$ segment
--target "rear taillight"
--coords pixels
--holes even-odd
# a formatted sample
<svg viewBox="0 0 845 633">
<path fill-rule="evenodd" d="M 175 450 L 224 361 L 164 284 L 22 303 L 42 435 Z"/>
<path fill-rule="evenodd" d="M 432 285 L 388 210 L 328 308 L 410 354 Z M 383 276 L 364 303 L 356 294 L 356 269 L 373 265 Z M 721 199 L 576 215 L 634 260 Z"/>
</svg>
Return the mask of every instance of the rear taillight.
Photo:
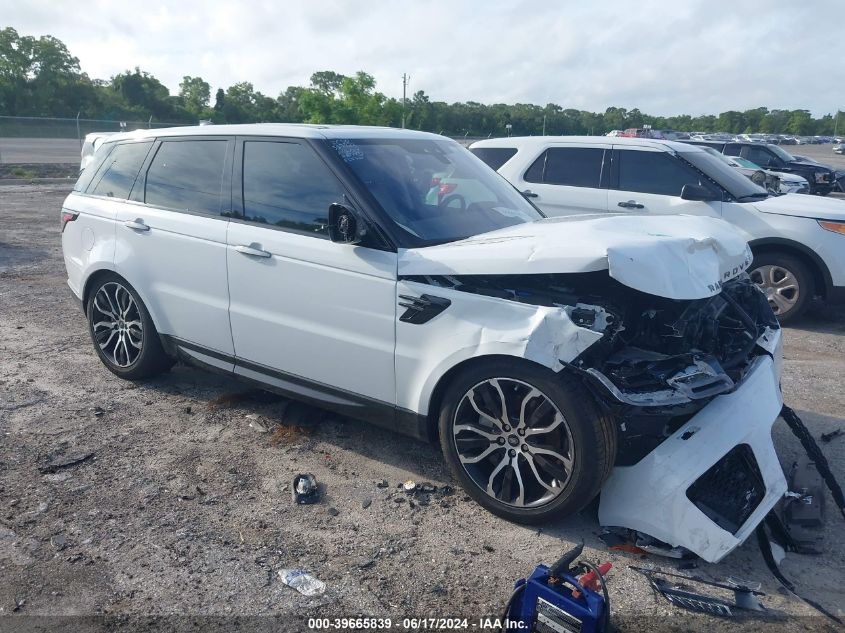
<svg viewBox="0 0 845 633">
<path fill-rule="evenodd" d="M 74 221 L 78 218 L 79 214 L 78 212 L 71 211 L 67 211 L 63 210 L 61 214 L 61 232 L 63 232 L 67 223 Z"/>
</svg>

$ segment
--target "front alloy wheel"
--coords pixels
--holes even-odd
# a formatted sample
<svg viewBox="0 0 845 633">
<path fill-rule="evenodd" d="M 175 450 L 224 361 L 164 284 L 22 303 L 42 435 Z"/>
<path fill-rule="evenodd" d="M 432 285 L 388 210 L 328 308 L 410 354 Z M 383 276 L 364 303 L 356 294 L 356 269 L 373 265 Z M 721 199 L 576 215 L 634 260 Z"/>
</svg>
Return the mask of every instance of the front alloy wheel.
<svg viewBox="0 0 845 633">
<path fill-rule="evenodd" d="M 513 521 L 535 523 L 572 514 L 580 510 L 596 496 L 609 473 L 616 455 L 616 431 L 612 420 L 605 415 L 579 379 L 518 358 L 504 359 L 478 360 L 458 373 L 451 381 L 442 399 L 439 422 L 440 443 L 448 465 L 469 496 L 493 513 Z"/>
<path fill-rule="evenodd" d="M 563 414 L 545 394 L 524 382 L 509 378 L 493 377 L 476 384 L 465 394 L 457 408 L 452 428 L 456 451 L 463 469 L 478 487 L 503 504 L 518 507 L 536 507 L 546 504 L 559 495 L 571 477 L 574 458 L 572 436 Z"/>
</svg>

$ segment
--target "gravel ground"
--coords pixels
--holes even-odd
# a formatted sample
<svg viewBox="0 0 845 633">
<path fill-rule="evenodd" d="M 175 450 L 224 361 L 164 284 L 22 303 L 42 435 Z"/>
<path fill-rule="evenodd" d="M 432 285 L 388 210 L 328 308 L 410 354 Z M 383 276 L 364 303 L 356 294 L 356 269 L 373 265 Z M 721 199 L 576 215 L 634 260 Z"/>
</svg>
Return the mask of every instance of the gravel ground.
<svg viewBox="0 0 845 633">
<path fill-rule="evenodd" d="M 608 577 L 615 621 L 620 630 L 796 631 L 833 629 L 798 600 L 781 592 L 751 540 L 718 565 L 701 564 L 695 572 L 709 579 L 744 578 L 762 583 L 768 615 L 727 621 L 683 612 L 652 595 L 643 578 L 626 567 L 633 564 L 677 570 L 677 561 L 606 551 L 593 508 L 568 521 L 538 529 L 511 524 L 486 513 L 457 490 L 431 496 L 426 506 L 405 496 L 396 486 L 407 479 L 454 487 L 436 448 L 364 424 L 332 417 L 316 425 L 311 414 L 291 410 L 284 399 L 181 365 L 159 379 L 137 384 L 120 381 L 101 365 L 91 347 L 83 315 L 66 289 L 58 229 L 59 207 L 69 188 L 62 186 L 0 186 L 0 630 L 34 630 L 39 626 L 138 630 L 149 624 L 151 630 L 231 630 L 307 630 L 303 616 L 390 616 L 399 626 L 403 617 L 467 617 L 472 630 L 480 617 L 498 615 L 514 581 L 583 539 L 589 560 L 615 563 Z M 845 426 L 845 313 L 819 305 L 803 322 L 786 331 L 785 400 L 799 411 L 815 436 Z M 789 555 L 781 567 L 803 592 L 843 616 L 845 572 L 842 522 L 830 498 L 821 556 Z M 307 599 L 282 584 L 274 572 L 285 567 L 305 568 L 328 585 L 325 595 Z M 288 488 L 294 474 L 311 471 L 325 487 L 321 504 L 294 507 Z M 789 465 L 801 450 L 781 421 L 773 434 L 784 464 Z M 845 436 L 822 446 L 841 482 L 845 477 Z M 53 457 L 92 455 L 77 465 L 45 474 L 38 469 Z"/>
</svg>

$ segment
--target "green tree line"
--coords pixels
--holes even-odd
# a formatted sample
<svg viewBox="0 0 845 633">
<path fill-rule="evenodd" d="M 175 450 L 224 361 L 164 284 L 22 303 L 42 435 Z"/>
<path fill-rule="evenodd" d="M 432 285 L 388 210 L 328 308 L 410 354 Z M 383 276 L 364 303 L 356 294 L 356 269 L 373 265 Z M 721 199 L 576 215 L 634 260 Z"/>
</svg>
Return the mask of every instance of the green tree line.
<svg viewBox="0 0 845 633">
<path fill-rule="evenodd" d="M 509 124 L 512 135 L 561 134 L 603 134 L 611 130 L 643 127 L 683 131 L 745 133 L 758 132 L 809 135 L 831 135 L 837 127 L 834 114 L 815 119 L 808 110 L 783 110 L 760 107 L 742 112 L 728 111 L 717 115 L 657 117 L 632 109 L 610 107 L 600 114 L 551 104 L 484 104 L 472 101 L 452 103 L 434 101 L 420 89 L 404 103 L 377 91 L 374 77 L 362 71 L 350 77 L 331 71 L 314 72 L 307 87 L 289 86 L 274 98 L 260 93 L 250 82 L 240 82 L 211 94 L 211 85 L 200 77 L 185 76 L 175 96 L 153 75 L 136 67 L 105 80 L 89 78 L 64 43 L 52 36 L 21 36 L 11 27 L 0 29 L 0 115 L 19 116 L 81 117 L 93 119 L 166 121 L 176 123 L 193 123 L 205 118 L 217 123 L 272 122 L 333 123 L 400 126 L 404 115 L 405 127 L 457 136 L 504 136 Z"/>
</svg>

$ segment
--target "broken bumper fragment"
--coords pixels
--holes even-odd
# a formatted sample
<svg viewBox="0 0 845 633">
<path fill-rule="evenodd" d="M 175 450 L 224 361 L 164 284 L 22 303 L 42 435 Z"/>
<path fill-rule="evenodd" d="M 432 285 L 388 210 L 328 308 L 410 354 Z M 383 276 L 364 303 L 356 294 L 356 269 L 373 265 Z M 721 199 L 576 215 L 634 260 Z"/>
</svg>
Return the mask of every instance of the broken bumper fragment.
<svg viewBox="0 0 845 633">
<path fill-rule="evenodd" d="M 599 518 L 602 525 L 633 529 L 658 539 L 674 547 L 684 547 L 709 562 L 718 562 L 746 539 L 788 489 L 771 437 L 771 428 L 781 409 L 782 403 L 779 385 L 779 367 L 772 356 L 764 355 L 756 358 L 739 386 L 732 392 L 717 396 L 656 448 L 635 464 L 615 467 L 601 493 Z"/>
</svg>

